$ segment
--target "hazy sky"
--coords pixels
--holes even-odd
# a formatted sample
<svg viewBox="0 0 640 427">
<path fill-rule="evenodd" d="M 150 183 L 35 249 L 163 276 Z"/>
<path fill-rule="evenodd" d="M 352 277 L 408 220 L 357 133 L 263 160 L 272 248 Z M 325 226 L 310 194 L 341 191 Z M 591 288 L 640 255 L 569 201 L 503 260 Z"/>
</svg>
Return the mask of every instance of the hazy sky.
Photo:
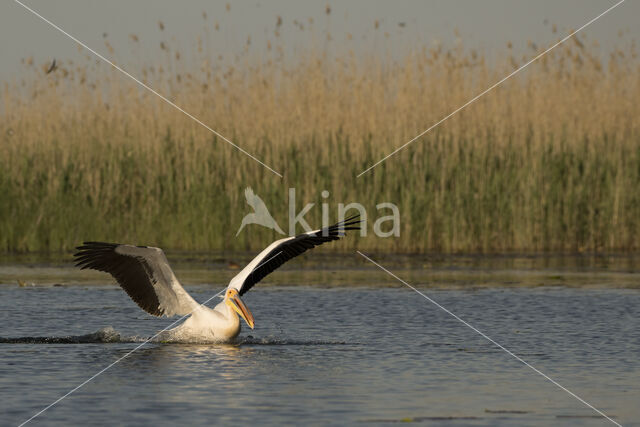
<svg viewBox="0 0 640 427">
<path fill-rule="evenodd" d="M 483 0 L 430 0 L 374 1 L 370 0 L 332 1 L 257 0 L 237 2 L 196 0 L 180 2 L 172 1 L 20 0 L 91 47 L 125 65 L 133 73 L 141 62 L 153 63 L 161 53 L 158 43 L 165 41 L 182 46 L 187 53 L 199 35 L 209 34 L 207 48 L 216 56 L 220 54 L 228 58 L 244 49 L 249 35 L 251 39 L 251 50 L 258 52 L 266 48 L 267 40 L 273 40 L 278 15 L 282 18 L 281 37 L 290 57 L 316 43 L 330 50 L 347 48 L 370 54 L 397 54 L 420 44 L 430 44 L 437 40 L 447 43 L 454 43 L 456 28 L 466 47 L 480 48 L 492 56 L 504 54 L 508 40 L 512 41 L 516 50 L 524 50 L 529 39 L 539 46 L 547 46 L 573 28 L 579 27 L 615 3 L 608 0 Z M 32 56 L 38 65 L 53 59 L 77 59 L 81 56 L 75 43 L 11 0 L 1 0 L 0 5 L 0 79 L 14 78 L 19 74 L 21 58 Z M 640 0 L 627 1 L 583 31 L 588 39 L 599 41 L 603 52 L 640 36 L 637 20 L 640 15 Z M 140 40 L 140 47 L 134 55 L 129 34 L 136 34 Z M 105 46 L 104 33 L 115 49 L 115 56 L 111 56 Z M 294 19 L 304 25 L 304 32 L 294 25 Z M 165 24 L 164 33 L 159 30 L 158 20 Z M 326 33 L 332 34 L 332 42 L 326 42 Z M 558 33 L 552 34 L 552 24 L 557 25 Z M 375 20 L 379 20 L 379 29 L 373 28 Z M 326 13 L 327 4 L 331 9 L 331 14 Z"/>
</svg>

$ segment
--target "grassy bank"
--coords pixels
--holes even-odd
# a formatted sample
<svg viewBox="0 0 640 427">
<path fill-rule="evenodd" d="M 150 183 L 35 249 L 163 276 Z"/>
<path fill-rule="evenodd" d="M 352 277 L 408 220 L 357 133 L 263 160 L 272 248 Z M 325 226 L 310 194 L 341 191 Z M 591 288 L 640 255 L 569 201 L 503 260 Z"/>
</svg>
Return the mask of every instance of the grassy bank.
<svg viewBox="0 0 640 427">
<path fill-rule="evenodd" d="M 505 57 L 492 64 L 477 52 L 439 47 L 415 49 L 401 60 L 348 54 L 332 55 L 318 48 L 290 61 L 276 45 L 258 54 L 248 50 L 230 67 L 220 67 L 198 46 L 186 57 L 166 43 L 160 49 L 162 60 L 152 66 L 128 68 L 148 84 L 285 176 L 282 180 L 125 77 L 92 59 L 81 65 L 60 61 L 58 69 L 48 74 L 27 59 L 21 81 L 3 84 L 0 124 L 0 251 L 63 251 L 86 239 L 144 243 L 182 250 L 250 250 L 262 248 L 275 234 L 254 224 L 235 237 L 243 216 L 250 211 L 244 200 L 244 188 L 251 185 L 286 231 L 288 188 L 295 186 L 298 210 L 305 202 L 328 203 L 331 220 L 336 219 L 337 203 L 361 202 L 370 214 L 369 236 L 347 240 L 338 248 L 389 251 L 592 251 L 640 249 L 640 71 L 633 48 L 617 52 L 602 62 L 596 48 L 583 40 L 565 44 L 370 172 L 357 179 L 359 173 L 537 54 L 515 58 L 506 47 Z M 393 202 L 401 209 L 401 237 L 378 239 L 371 231 L 374 219 L 389 212 L 376 212 L 376 203 Z M 321 224 L 321 208 L 315 207 L 306 217 L 310 224 Z"/>
</svg>

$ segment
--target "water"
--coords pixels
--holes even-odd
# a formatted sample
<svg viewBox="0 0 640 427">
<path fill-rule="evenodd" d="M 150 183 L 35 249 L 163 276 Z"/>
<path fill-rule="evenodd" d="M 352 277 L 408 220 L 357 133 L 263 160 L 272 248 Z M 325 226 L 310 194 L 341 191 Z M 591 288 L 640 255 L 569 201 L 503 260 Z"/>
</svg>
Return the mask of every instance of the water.
<svg viewBox="0 0 640 427">
<path fill-rule="evenodd" d="M 32 425 L 99 425 L 252 424 L 271 425 L 292 424 L 386 425 L 403 421 L 452 426 L 612 425 L 580 402 L 516 360 L 419 295 L 373 267 L 341 268 L 332 273 L 321 263 L 305 273 L 299 265 L 274 275 L 268 283 L 258 285 L 243 298 L 256 318 L 256 330 L 244 328 L 238 343 L 231 345 L 147 344 L 34 420 Z M 627 263 L 577 265 L 561 263 L 523 267 L 520 261 L 470 265 L 457 259 L 426 270 L 404 260 L 389 263 L 427 295 L 624 425 L 640 425 L 640 290 L 640 273 Z M 0 412 L 3 425 L 17 425 L 140 344 L 144 340 L 173 321 L 149 317 L 104 275 L 85 277 L 63 265 L 0 265 Z M 217 292 L 230 274 L 219 271 L 226 278 L 215 284 L 195 283 L 187 289 L 201 302 Z M 37 278 L 36 286 L 17 287 L 13 277 Z M 294 276 L 299 286 L 286 286 Z M 329 289 L 317 284 L 337 284 Z"/>
</svg>

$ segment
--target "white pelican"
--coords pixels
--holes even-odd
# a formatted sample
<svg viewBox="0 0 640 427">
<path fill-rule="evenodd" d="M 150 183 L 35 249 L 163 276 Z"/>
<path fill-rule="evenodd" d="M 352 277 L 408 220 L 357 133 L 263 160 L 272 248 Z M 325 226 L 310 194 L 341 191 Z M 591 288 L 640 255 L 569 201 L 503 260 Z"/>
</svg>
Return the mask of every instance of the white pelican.
<svg viewBox="0 0 640 427">
<path fill-rule="evenodd" d="M 229 341 L 236 337 L 241 329 L 238 314 L 242 317 L 249 327 L 254 328 L 254 318 L 240 297 L 267 275 L 289 260 L 318 245 L 341 238 L 347 230 L 360 230 L 360 220 L 355 215 L 329 227 L 275 241 L 260 253 L 230 281 L 222 301 L 212 309 L 198 303 L 184 289 L 174 274 L 162 249 L 153 247 L 127 245 L 97 242 L 87 242 L 77 248 L 76 259 L 76 266 L 110 273 L 133 300 L 145 311 L 155 316 L 190 316 L 182 324 L 159 335 L 161 341 Z"/>
</svg>

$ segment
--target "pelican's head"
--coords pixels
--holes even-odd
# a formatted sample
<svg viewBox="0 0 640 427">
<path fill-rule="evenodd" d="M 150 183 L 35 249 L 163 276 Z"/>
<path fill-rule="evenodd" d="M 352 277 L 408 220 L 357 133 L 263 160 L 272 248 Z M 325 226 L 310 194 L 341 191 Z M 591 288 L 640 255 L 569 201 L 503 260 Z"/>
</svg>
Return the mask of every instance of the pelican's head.
<svg viewBox="0 0 640 427">
<path fill-rule="evenodd" d="M 250 311 L 242 301 L 237 290 L 233 289 L 227 289 L 225 296 L 225 303 L 242 317 L 250 328 L 254 329 L 254 319 Z"/>
</svg>

